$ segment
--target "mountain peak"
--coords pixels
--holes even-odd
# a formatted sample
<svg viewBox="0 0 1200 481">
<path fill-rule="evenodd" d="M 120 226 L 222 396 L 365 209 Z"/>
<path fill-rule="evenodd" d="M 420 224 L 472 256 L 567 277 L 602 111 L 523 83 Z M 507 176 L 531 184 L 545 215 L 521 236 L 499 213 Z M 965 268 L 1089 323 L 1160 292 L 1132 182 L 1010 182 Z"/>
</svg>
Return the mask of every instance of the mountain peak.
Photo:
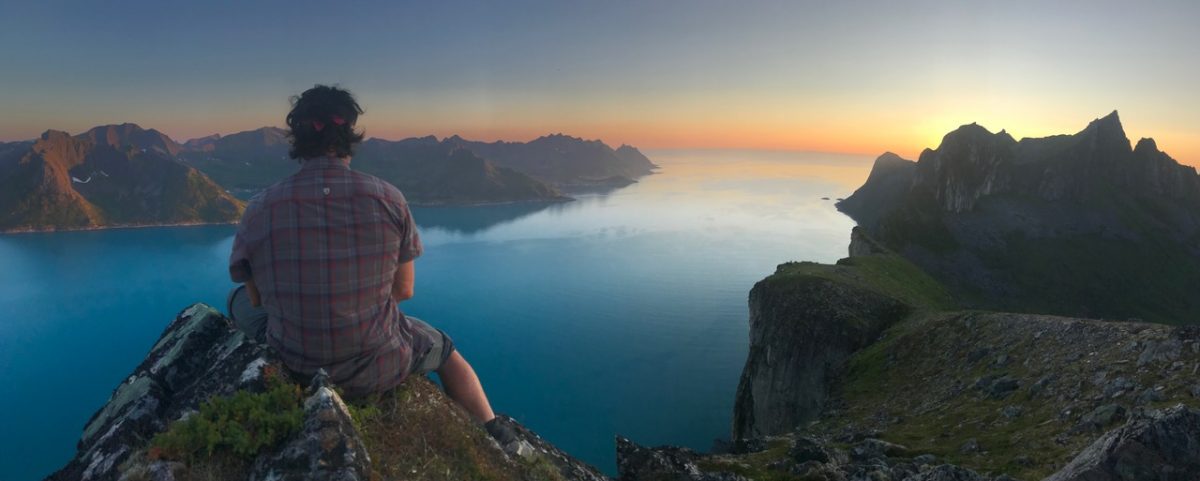
<svg viewBox="0 0 1200 481">
<path fill-rule="evenodd" d="M 64 131 L 57 130 L 53 129 L 49 129 L 41 134 L 40 139 L 43 140 L 53 140 L 63 138 L 69 138 L 70 134 Z"/>
<path fill-rule="evenodd" d="M 877 156 L 876 163 L 885 162 L 893 162 L 897 161 L 908 162 L 912 162 L 890 151 L 886 151 L 878 157 Z"/>
<path fill-rule="evenodd" d="M 1137 152 L 1157 152 L 1158 148 L 1156 142 L 1153 138 L 1143 138 L 1138 141 L 1134 150 Z"/>
<path fill-rule="evenodd" d="M 1118 112 L 1115 110 L 1103 117 L 1095 119 L 1089 123 L 1083 132 L 1095 132 L 1105 134 L 1113 134 L 1119 132 L 1123 139 L 1125 136 Z"/>
<path fill-rule="evenodd" d="M 77 137 L 89 140 L 98 145 L 107 145 L 119 149 L 130 147 L 146 149 L 160 150 L 164 153 L 173 156 L 178 154 L 182 150 L 181 146 L 168 136 L 154 129 L 144 129 L 135 123 L 121 123 L 96 126 Z"/>
<path fill-rule="evenodd" d="M 1093 120 L 1078 136 L 1091 148 L 1097 148 L 1114 152 L 1118 151 L 1131 152 L 1130 142 L 1123 128 L 1117 111 L 1114 111 L 1107 116 Z"/>
<path fill-rule="evenodd" d="M 977 144 L 989 144 L 998 141 L 1004 144 L 1015 142 L 1009 134 L 1003 130 L 997 133 L 993 133 L 986 128 L 974 122 L 963 125 L 945 135 L 937 150 L 941 150 L 948 147 Z"/>
</svg>

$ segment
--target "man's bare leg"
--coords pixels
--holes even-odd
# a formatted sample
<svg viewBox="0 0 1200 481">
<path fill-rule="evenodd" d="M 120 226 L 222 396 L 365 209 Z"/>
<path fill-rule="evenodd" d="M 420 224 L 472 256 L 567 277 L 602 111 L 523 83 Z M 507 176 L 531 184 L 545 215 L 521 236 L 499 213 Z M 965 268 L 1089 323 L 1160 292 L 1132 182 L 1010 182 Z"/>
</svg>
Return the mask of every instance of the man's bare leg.
<svg viewBox="0 0 1200 481">
<path fill-rule="evenodd" d="M 495 417 L 479 379 L 473 369 L 456 349 L 450 355 L 437 372 L 449 397 L 465 409 L 477 422 L 486 423 L 494 419 Z"/>
</svg>

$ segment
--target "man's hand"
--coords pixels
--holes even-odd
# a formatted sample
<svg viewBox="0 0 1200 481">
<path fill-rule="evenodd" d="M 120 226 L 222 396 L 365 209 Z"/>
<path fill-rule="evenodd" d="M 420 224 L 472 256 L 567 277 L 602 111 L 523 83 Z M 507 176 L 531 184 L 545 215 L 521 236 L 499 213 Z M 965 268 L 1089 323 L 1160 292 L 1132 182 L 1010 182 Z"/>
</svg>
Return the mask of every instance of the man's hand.
<svg viewBox="0 0 1200 481">
<path fill-rule="evenodd" d="M 413 298 L 413 294 L 415 278 L 414 265 L 412 260 L 398 265 L 393 284 L 391 295 L 398 302 Z"/>
<path fill-rule="evenodd" d="M 247 280 L 245 283 L 246 288 L 249 296 L 250 302 L 253 307 L 261 307 L 261 299 L 260 294 L 253 280 Z"/>
</svg>

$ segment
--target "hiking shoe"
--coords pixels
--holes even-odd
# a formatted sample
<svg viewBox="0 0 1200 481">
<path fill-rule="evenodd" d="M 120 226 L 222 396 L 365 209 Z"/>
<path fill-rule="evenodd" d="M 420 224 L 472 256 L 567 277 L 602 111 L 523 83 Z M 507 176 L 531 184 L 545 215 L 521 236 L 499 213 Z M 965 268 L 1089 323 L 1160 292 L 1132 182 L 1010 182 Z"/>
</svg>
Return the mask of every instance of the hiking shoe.
<svg viewBox="0 0 1200 481">
<path fill-rule="evenodd" d="M 484 424 L 484 426 L 490 436 L 498 442 L 501 446 L 505 446 L 519 439 L 518 433 L 511 425 L 504 423 L 502 417 L 498 416 Z"/>
<path fill-rule="evenodd" d="M 519 432 L 509 423 L 502 417 L 498 416 L 483 425 L 488 433 L 498 444 L 503 451 L 510 456 L 521 458 L 529 458 L 533 456 L 535 451 L 534 447 L 520 436 Z"/>
</svg>

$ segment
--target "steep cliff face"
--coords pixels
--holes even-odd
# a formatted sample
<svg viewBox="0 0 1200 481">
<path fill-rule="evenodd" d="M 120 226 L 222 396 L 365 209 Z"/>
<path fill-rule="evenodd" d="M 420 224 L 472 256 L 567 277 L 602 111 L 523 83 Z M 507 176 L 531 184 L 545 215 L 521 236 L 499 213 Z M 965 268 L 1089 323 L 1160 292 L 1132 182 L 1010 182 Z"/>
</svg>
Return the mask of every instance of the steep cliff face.
<svg viewBox="0 0 1200 481">
<path fill-rule="evenodd" d="M 944 289 L 909 263 L 858 233 L 850 250 L 868 254 L 845 259 L 833 266 L 810 263 L 790 263 L 779 266 L 775 274 L 756 284 L 750 294 L 750 349 L 735 399 L 732 436 L 735 441 L 791 432 L 798 426 L 817 418 L 826 405 L 828 388 L 851 355 L 875 341 L 882 331 L 913 313 L 949 307 L 954 304 Z"/>
<path fill-rule="evenodd" d="M 622 480 L 741 480 L 745 479 L 927 481 L 939 480 L 1000 481 L 1044 479 L 1059 481 L 1190 479 L 1196 468 L 1200 410 L 1200 387 L 1194 375 L 1200 364 L 1200 329 L 1138 322 L 1116 322 L 1030 314 L 959 310 L 940 285 L 857 229 L 852 235 L 852 256 L 835 265 L 787 264 L 757 286 L 752 296 L 752 342 L 736 405 L 732 452 L 699 453 L 669 446 L 646 448 L 626 439 L 618 439 L 618 468 Z"/>
<path fill-rule="evenodd" d="M 979 198 L 1011 189 L 1013 180 L 1006 168 L 1014 162 L 1013 150 L 1016 144 L 1013 138 L 1004 132 L 993 134 L 977 124 L 969 124 L 946 135 L 936 150 L 927 150 L 922 153 L 914 171 L 913 188 L 927 191 L 946 212 L 961 212 L 971 210 Z"/>
<path fill-rule="evenodd" d="M 348 404 L 325 379 L 293 380 L 268 348 L 250 340 L 232 328 L 229 321 L 212 308 L 198 304 L 183 311 L 167 328 L 143 361 L 85 426 L 74 458 L 48 480 L 328 479 L 349 480 L 404 479 L 437 480 L 485 479 L 496 480 L 569 480 L 602 481 L 607 479 L 591 467 L 563 453 L 509 417 L 504 419 L 519 435 L 511 444 L 501 447 L 427 379 L 413 379 L 397 390 Z"/>
<path fill-rule="evenodd" d="M 742 439 L 789 432 L 801 424 L 816 418 L 820 413 L 826 398 L 825 387 L 851 354 L 872 342 L 884 328 L 902 318 L 908 311 L 908 307 L 893 299 L 858 286 L 806 273 L 807 265 L 784 265 L 772 276 L 756 285 L 750 294 L 750 352 L 738 387 L 733 420 L 733 439 Z"/>
<path fill-rule="evenodd" d="M 1159 150 L 1153 140 L 1143 139 L 1132 149 L 1115 111 L 1074 134 L 1015 141 L 1005 132 L 993 134 L 977 124 L 966 125 L 946 135 L 936 150 L 926 150 L 911 169 L 880 161 L 863 187 L 838 205 L 872 236 L 939 279 L 968 304 L 984 308 L 1090 317 L 1151 319 L 1159 322 L 1184 323 L 1200 319 L 1200 301 L 1186 286 L 1200 284 L 1200 179 L 1194 168 L 1181 165 Z"/>
</svg>

